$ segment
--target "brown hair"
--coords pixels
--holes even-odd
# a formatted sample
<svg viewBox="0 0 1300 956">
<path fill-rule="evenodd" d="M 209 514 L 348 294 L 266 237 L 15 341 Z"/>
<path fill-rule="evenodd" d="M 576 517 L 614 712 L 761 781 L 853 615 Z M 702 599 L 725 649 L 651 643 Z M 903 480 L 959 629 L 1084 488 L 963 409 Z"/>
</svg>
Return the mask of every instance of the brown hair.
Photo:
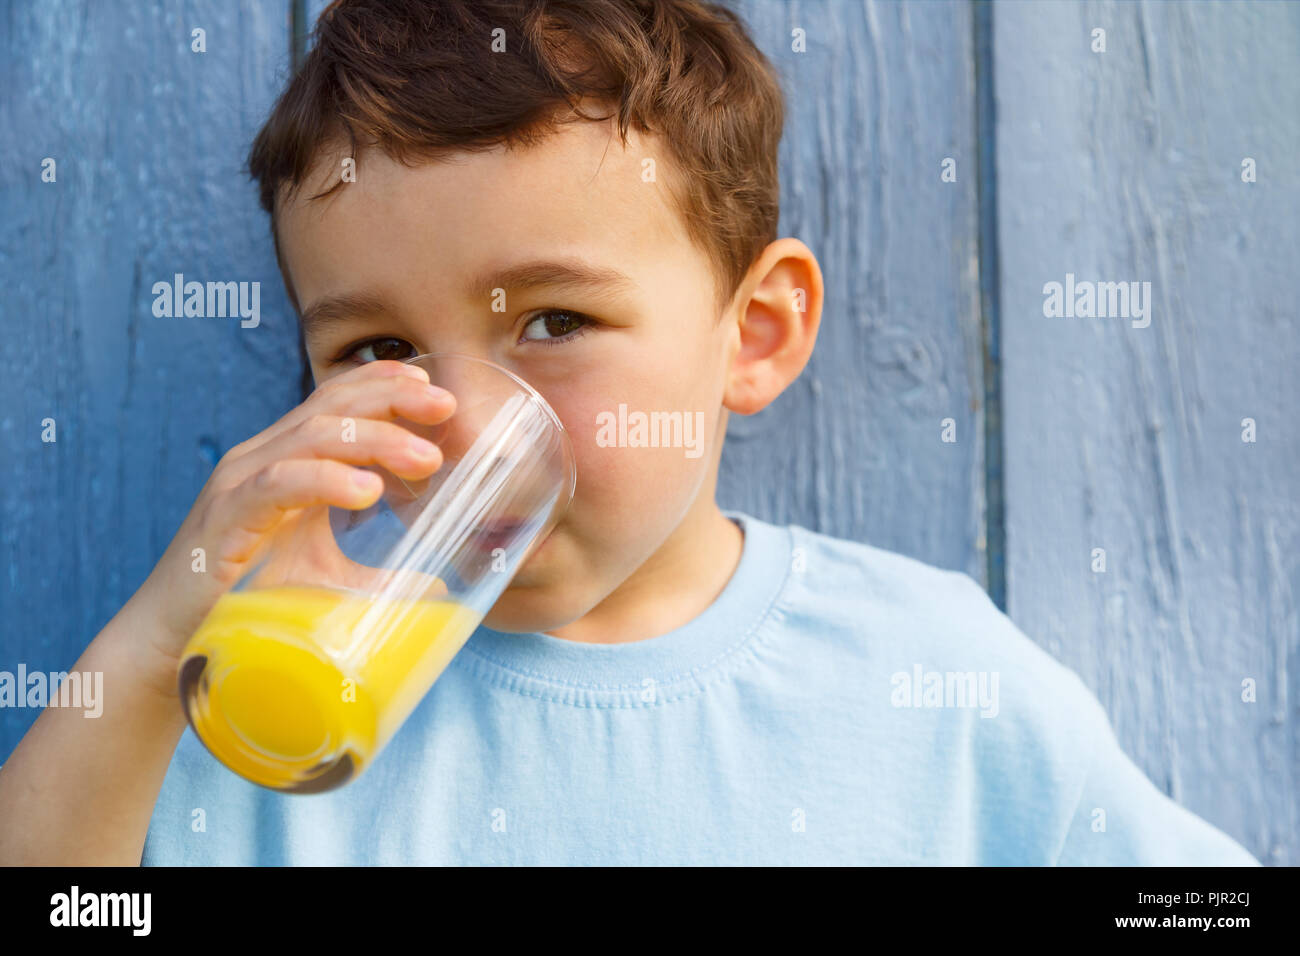
<svg viewBox="0 0 1300 956">
<path fill-rule="evenodd" d="M 730 300 L 756 256 L 776 237 L 779 203 L 777 152 L 785 113 L 780 86 L 770 62 L 755 46 L 741 20 L 728 8 L 699 0 L 334 0 L 316 22 L 313 46 L 258 133 L 248 156 L 249 173 L 259 183 L 261 204 L 272 216 L 282 186 L 288 198 L 300 187 L 317 152 L 340 137 L 356 149 L 375 146 L 397 161 L 410 164 L 454 151 L 539 143 L 560 121 L 609 119 L 582 114 L 579 99 L 616 106 L 619 135 L 626 146 L 629 123 L 662 136 L 681 184 L 670 192 L 692 239 L 709 257 L 717 279 L 719 310 Z M 503 28 L 507 53 L 492 53 L 494 29 Z"/>
</svg>

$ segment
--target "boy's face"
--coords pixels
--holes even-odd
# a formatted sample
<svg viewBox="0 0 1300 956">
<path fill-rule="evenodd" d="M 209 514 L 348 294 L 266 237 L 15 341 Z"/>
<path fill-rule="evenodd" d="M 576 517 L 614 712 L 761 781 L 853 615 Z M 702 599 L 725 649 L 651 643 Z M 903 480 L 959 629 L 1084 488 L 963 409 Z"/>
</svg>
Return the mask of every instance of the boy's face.
<svg viewBox="0 0 1300 956">
<path fill-rule="evenodd" d="M 344 152 L 323 153 L 293 202 L 281 206 L 277 217 L 282 256 L 304 317 L 305 340 L 316 384 L 365 361 L 444 351 L 466 353 L 505 366 L 545 396 L 570 433 L 578 466 L 573 504 L 543 545 L 532 553 L 486 620 L 488 626 L 507 631 L 551 630 L 584 616 L 648 561 L 689 517 L 712 505 L 717 466 L 727 420 L 722 398 L 739 335 L 734 322 L 716 320 L 714 280 L 704 253 L 689 240 L 667 192 L 668 157 L 653 139 L 630 131 L 626 150 L 610 123 L 569 123 L 534 149 L 512 153 L 500 148 L 407 167 L 372 149 L 358 159 L 355 178 L 324 199 L 307 199 L 338 180 Z M 597 442 L 599 413 L 618 415 L 620 403 L 633 412 L 676 412 L 703 425 L 692 448 L 604 447 Z M 564 266 L 609 274 L 583 281 L 565 273 Z M 643 181 L 643 158 L 654 158 L 658 181 Z M 527 263 L 539 267 L 516 283 L 505 275 Z M 504 311 L 493 311 L 494 289 L 504 289 Z"/>
</svg>

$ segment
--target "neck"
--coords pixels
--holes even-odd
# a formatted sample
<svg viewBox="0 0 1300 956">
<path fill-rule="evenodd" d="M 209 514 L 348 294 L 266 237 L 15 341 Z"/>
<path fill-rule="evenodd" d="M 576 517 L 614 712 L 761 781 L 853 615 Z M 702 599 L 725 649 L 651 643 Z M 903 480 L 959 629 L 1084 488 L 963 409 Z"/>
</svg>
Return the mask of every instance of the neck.
<svg viewBox="0 0 1300 956">
<path fill-rule="evenodd" d="M 583 643 L 623 643 L 651 638 L 683 626 L 704 611 L 724 589 L 738 566 L 743 547 L 743 534 L 739 527 L 720 512 L 710 487 L 704 489 L 685 518 L 658 550 L 612 593 L 579 620 L 548 632 L 551 636 Z"/>
</svg>

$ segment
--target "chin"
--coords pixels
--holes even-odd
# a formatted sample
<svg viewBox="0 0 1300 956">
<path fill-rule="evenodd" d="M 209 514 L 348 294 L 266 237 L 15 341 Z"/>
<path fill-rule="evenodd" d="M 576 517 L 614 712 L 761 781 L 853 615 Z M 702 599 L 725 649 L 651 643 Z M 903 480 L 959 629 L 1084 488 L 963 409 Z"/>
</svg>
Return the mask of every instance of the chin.
<svg viewBox="0 0 1300 956">
<path fill-rule="evenodd" d="M 579 609 L 576 613 L 561 606 L 566 603 L 561 596 L 542 588 L 517 588 L 512 586 L 502 595 L 481 622 L 490 629 L 506 633 L 524 633 L 543 632 L 569 624 L 585 613 Z"/>
<path fill-rule="evenodd" d="M 552 531 L 523 562 L 509 585 L 481 622 L 490 629 L 506 633 L 544 632 L 567 625 L 585 615 L 595 603 L 584 603 L 586 595 L 575 589 L 573 574 L 569 571 L 578 563 L 564 558 L 566 544 L 562 534 Z"/>
</svg>

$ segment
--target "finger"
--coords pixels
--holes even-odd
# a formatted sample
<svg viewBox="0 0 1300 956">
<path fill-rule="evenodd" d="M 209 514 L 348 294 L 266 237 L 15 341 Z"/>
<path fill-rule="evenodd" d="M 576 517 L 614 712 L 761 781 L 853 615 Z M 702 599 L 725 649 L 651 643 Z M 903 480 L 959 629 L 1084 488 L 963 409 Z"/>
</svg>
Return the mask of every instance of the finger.
<svg viewBox="0 0 1300 956">
<path fill-rule="evenodd" d="M 235 460 L 264 445 L 272 439 L 295 427 L 304 419 L 316 413 L 336 409 L 342 414 L 365 417 L 396 417 L 370 415 L 359 409 L 351 409 L 339 404 L 340 392 L 345 403 L 359 395 L 367 399 L 365 407 L 373 407 L 377 404 L 370 395 L 396 387 L 406 408 L 416 415 L 435 413 L 443 408 L 429 409 L 430 401 L 455 404 L 442 390 L 431 391 L 427 372 L 419 366 L 390 360 L 384 360 L 365 364 L 336 376 L 319 386 L 304 402 L 292 409 L 268 428 L 231 450 Z"/>
<path fill-rule="evenodd" d="M 443 464 L 443 455 L 438 446 L 396 423 L 331 415 L 314 415 L 250 453 L 236 463 L 228 480 L 234 483 L 279 459 L 304 458 L 331 459 L 357 465 L 377 465 L 404 479 L 415 480 L 428 477 Z"/>
<path fill-rule="evenodd" d="M 421 424 L 436 425 L 451 417 L 456 407 L 456 400 L 450 392 L 438 386 L 406 376 L 396 375 L 377 380 L 331 383 L 300 406 L 305 414 L 332 414 L 379 419 L 404 418 Z"/>
<path fill-rule="evenodd" d="M 250 558 L 267 534 L 292 510 L 321 505 L 328 505 L 354 510 L 365 508 L 375 503 L 383 489 L 383 481 L 375 473 L 330 459 L 279 459 L 258 470 L 230 492 L 227 505 L 221 509 L 221 527 L 215 530 L 224 534 L 223 559 L 237 562 Z"/>
</svg>

